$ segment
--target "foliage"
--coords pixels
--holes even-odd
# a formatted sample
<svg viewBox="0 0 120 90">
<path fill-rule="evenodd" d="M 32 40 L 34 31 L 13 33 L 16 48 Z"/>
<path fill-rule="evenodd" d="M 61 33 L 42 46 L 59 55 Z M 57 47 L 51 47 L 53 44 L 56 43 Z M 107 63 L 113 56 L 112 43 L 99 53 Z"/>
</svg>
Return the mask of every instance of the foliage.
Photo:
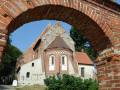
<svg viewBox="0 0 120 90">
<path fill-rule="evenodd" d="M 110 1 L 117 2 L 117 0 L 116 0 L 112 0 Z"/>
<path fill-rule="evenodd" d="M 70 31 L 70 35 L 73 40 L 74 40 L 75 44 L 75 49 L 76 51 L 80 51 L 84 50 L 89 56 L 92 60 L 95 60 L 96 56 L 96 53 L 93 49 L 90 43 L 87 38 L 84 37 L 76 28 L 72 27 Z"/>
<path fill-rule="evenodd" d="M 46 85 L 48 88 L 48 90 L 98 90 L 98 84 L 96 80 L 88 79 L 84 79 L 84 80 L 79 77 L 72 76 L 64 74 L 61 79 L 58 79 L 53 76 L 54 77 L 50 77 L 44 80 Z"/>
<path fill-rule="evenodd" d="M 10 81 L 6 81 L 6 83 L 1 80 L 3 80 L 3 78 L 9 79 L 9 78 L 13 79 L 14 78 L 15 70 L 16 63 L 17 59 L 22 53 L 19 49 L 14 46 L 10 44 L 10 39 L 8 42 L 8 45 L 4 51 L 4 53 L 2 59 L 2 63 L 0 65 L 0 82 L 1 84 L 5 83 L 5 84 L 9 84 L 12 82 Z"/>
</svg>

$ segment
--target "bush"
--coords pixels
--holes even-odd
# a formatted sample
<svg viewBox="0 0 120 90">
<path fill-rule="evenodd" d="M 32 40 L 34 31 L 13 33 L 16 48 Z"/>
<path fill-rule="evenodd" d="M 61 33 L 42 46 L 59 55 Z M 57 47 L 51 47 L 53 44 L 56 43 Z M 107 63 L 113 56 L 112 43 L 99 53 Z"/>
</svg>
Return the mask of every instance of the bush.
<svg viewBox="0 0 120 90">
<path fill-rule="evenodd" d="M 84 80 L 79 77 L 76 77 L 64 74 L 61 79 L 56 78 L 53 76 L 54 77 L 50 77 L 44 80 L 46 85 L 48 88 L 48 90 L 98 90 L 98 82 L 96 80 L 88 79 L 84 79 Z"/>
</svg>

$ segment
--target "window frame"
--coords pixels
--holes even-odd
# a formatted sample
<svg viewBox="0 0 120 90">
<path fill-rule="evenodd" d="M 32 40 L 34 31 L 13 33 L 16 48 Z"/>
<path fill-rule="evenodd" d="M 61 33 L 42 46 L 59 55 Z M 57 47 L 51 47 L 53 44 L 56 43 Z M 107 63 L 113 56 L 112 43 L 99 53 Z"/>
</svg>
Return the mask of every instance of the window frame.
<svg viewBox="0 0 120 90">
<path fill-rule="evenodd" d="M 27 72 L 26 74 L 26 78 L 29 78 L 30 76 L 30 72 Z"/>
<path fill-rule="evenodd" d="M 60 58 L 61 62 L 61 70 L 67 70 L 68 63 L 68 59 L 67 55 L 63 54 L 62 56 L 61 54 L 61 60 Z M 64 61 L 63 59 L 64 56 Z M 64 62 L 64 63 L 63 64 L 63 62 Z"/>
<path fill-rule="evenodd" d="M 63 66 L 65 63 L 65 57 L 63 56 L 61 57 L 62 61 L 61 59 L 62 63 Z"/>
<path fill-rule="evenodd" d="M 84 77 L 85 77 L 85 67 L 82 67 L 80 68 L 81 72 L 81 76 Z"/>
<path fill-rule="evenodd" d="M 53 54 L 49 56 L 49 70 L 52 71 L 50 70 L 55 70 L 55 54 L 54 56 Z"/>
<path fill-rule="evenodd" d="M 34 63 L 32 63 L 32 67 L 34 67 Z"/>
</svg>

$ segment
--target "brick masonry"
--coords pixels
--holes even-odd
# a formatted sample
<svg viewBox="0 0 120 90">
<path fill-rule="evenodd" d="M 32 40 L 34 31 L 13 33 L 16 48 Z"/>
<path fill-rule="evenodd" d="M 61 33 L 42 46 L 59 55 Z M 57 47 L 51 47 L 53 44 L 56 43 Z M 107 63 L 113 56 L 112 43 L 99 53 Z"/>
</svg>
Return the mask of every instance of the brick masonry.
<svg viewBox="0 0 120 90">
<path fill-rule="evenodd" d="M 114 72 L 114 68 L 120 77 L 120 72 L 117 66 L 119 66 L 120 60 L 119 62 L 120 57 L 117 57 L 117 62 L 114 58 L 117 56 L 115 55 L 120 55 L 120 10 L 119 5 L 116 4 L 109 1 L 110 2 L 103 2 L 106 0 L 0 0 L 0 58 L 2 58 L 3 51 L 7 44 L 7 38 L 11 32 L 12 32 L 24 24 L 32 21 L 44 19 L 55 19 L 59 20 L 64 21 L 76 27 L 81 33 L 87 37 L 93 46 L 93 47 L 96 51 L 100 53 L 97 60 L 98 60 L 97 64 L 98 64 L 98 77 L 99 76 L 103 74 L 102 78 L 106 78 L 108 79 L 103 79 L 99 78 L 100 82 L 100 90 L 119 90 L 120 88 L 120 87 L 118 87 L 120 83 L 120 78 L 115 75 L 110 73 Z M 106 66 L 109 66 L 113 68 L 109 70 L 106 70 Z M 111 49 L 112 48 L 113 50 L 109 52 L 109 50 L 106 52 L 103 51 L 107 49 Z M 108 74 L 109 78 L 104 75 Z M 116 77 L 116 80 L 113 79 L 113 77 Z M 107 62 L 104 65 L 103 62 Z M 110 84 L 108 85 L 107 80 Z M 102 63 L 103 64 L 100 64 L 98 63 Z M 111 58 L 106 58 L 109 57 Z"/>
<path fill-rule="evenodd" d="M 101 63 L 100 61 L 98 66 L 97 64 L 98 76 L 99 84 L 100 88 L 98 89 L 103 90 L 120 90 L 120 68 L 119 70 L 120 64 L 120 56 L 115 56 L 115 55 L 110 57 L 104 58 L 104 59 Z"/>
<path fill-rule="evenodd" d="M 45 58 L 45 66 L 46 66 L 45 71 L 46 71 L 47 75 L 53 75 L 53 74 L 57 74 L 57 73 L 66 73 L 69 74 L 70 71 L 69 69 L 69 67 L 67 67 L 67 71 L 64 72 L 62 72 L 62 70 L 61 70 L 61 64 L 60 64 L 61 63 L 61 55 L 66 55 L 68 57 L 68 60 L 70 60 L 71 61 L 72 60 L 72 54 L 74 53 L 71 51 L 70 50 L 65 50 L 65 49 L 64 50 L 58 49 L 57 51 L 56 49 L 51 49 L 46 51 L 46 52 L 44 53 L 45 56 L 44 57 L 47 57 Z M 55 59 L 55 64 L 56 66 L 54 71 L 50 71 L 48 66 L 49 66 L 49 61 L 48 60 L 49 60 L 49 57 L 50 55 L 55 55 L 55 57 L 56 59 Z M 68 61 L 67 64 L 68 64 Z M 69 71 L 68 70 L 69 70 Z"/>
</svg>

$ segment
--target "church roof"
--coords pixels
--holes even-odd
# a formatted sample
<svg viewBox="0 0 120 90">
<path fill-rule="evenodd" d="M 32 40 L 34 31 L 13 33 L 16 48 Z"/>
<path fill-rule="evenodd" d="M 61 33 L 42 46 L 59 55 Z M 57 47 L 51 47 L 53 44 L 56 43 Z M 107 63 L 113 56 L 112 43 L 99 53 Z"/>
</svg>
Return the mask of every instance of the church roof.
<svg viewBox="0 0 120 90">
<path fill-rule="evenodd" d="M 54 30 L 53 28 L 55 28 L 56 31 L 56 28 L 61 27 L 61 30 L 65 31 L 63 27 L 62 29 L 61 22 L 59 21 L 58 20 L 54 26 L 53 26 L 50 24 L 49 23 L 40 35 L 35 41 L 32 45 L 32 48 L 34 48 L 37 43 L 38 41 L 39 43 L 40 38 L 41 40 L 44 35 L 45 37 L 45 34 L 49 32 L 51 29 Z M 53 30 L 53 32 L 54 32 L 54 31 Z"/>
<path fill-rule="evenodd" d="M 78 64 L 93 65 L 93 62 L 92 61 L 86 53 L 82 52 L 75 52 L 75 59 L 77 60 Z"/>
<path fill-rule="evenodd" d="M 46 48 L 48 49 L 59 48 L 70 49 L 70 48 L 65 42 L 62 38 L 63 37 L 57 36 L 56 37 L 54 41 L 53 39 L 53 42 Z"/>
</svg>

